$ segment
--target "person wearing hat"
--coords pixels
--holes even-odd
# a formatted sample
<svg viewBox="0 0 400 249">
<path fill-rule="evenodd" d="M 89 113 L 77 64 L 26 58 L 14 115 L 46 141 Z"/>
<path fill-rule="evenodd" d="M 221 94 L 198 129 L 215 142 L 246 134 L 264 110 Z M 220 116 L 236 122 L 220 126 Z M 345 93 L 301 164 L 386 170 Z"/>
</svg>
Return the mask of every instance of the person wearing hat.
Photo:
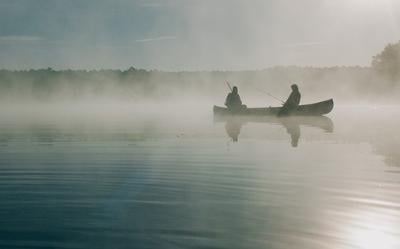
<svg viewBox="0 0 400 249">
<path fill-rule="evenodd" d="M 291 87 L 292 91 L 285 103 L 284 103 L 282 108 L 278 114 L 278 116 L 281 116 L 290 115 L 291 111 L 295 110 L 299 105 L 301 97 L 301 95 L 296 84 L 292 84 Z"/>
</svg>

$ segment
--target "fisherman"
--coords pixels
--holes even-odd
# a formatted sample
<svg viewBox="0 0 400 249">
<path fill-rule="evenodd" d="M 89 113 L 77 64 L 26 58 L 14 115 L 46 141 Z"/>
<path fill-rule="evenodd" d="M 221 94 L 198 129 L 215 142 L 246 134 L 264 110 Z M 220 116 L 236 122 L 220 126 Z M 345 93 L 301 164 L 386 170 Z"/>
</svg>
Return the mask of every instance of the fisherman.
<svg viewBox="0 0 400 249">
<path fill-rule="evenodd" d="M 292 91 L 286 102 L 284 103 L 282 108 L 278 114 L 278 116 L 283 116 L 290 115 L 290 113 L 298 107 L 300 102 L 301 96 L 301 95 L 296 84 L 292 84 L 291 87 Z"/>
<path fill-rule="evenodd" d="M 239 111 L 247 107 L 244 105 L 242 105 L 242 102 L 240 97 L 238 93 L 238 88 L 235 86 L 234 86 L 231 93 L 228 94 L 226 99 L 225 104 L 230 111 L 235 111 L 233 112 Z"/>
</svg>

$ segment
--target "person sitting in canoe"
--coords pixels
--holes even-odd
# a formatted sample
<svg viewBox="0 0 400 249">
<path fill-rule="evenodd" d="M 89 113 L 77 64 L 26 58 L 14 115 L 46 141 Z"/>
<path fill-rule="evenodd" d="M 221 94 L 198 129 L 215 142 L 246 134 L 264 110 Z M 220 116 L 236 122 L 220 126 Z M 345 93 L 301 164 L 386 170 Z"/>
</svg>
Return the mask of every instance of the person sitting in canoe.
<svg viewBox="0 0 400 249">
<path fill-rule="evenodd" d="M 237 112 L 246 108 L 246 106 L 241 104 L 243 103 L 242 102 L 240 97 L 238 93 L 238 88 L 235 86 L 234 86 L 231 93 L 228 94 L 226 98 L 225 105 L 230 111 Z"/>
<path fill-rule="evenodd" d="M 301 95 L 296 84 L 292 84 L 291 87 L 292 91 L 285 103 L 283 105 L 282 109 L 279 111 L 278 116 L 283 116 L 288 115 L 299 106 Z"/>
</svg>

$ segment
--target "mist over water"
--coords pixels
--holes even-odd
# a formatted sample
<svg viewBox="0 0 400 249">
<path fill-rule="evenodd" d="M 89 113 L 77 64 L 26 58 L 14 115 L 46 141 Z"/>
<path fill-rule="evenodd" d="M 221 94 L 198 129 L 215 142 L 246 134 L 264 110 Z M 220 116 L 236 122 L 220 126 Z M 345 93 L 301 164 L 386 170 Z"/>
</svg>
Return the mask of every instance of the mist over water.
<svg viewBox="0 0 400 249">
<path fill-rule="evenodd" d="M 161 248 L 189 247 L 248 248 L 384 248 L 396 248 L 400 245 L 398 225 L 400 218 L 398 198 L 400 157 L 397 152 L 400 142 L 397 135 L 399 124 L 397 108 L 388 106 L 337 106 L 328 117 L 314 117 L 248 120 L 237 118 L 225 120 L 214 119 L 211 108 L 212 100 L 180 101 L 131 103 L 106 101 L 69 103 L 3 106 L 1 110 L 0 133 L 0 160 L 2 204 L 0 208 L 1 229 L 0 244 L 3 248 L 33 247 L 38 248 L 111 248 Z"/>
<path fill-rule="evenodd" d="M 0 248 L 71 248 L 129 248 L 152 249 L 166 248 L 271 249 L 400 249 L 400 138 L 399 134 L 400 60 L 400 2 L 393 0 L 338 0 L 334 1 L 240 0 L 112 0 L 81 1 L 47 0 L 0 0 Z M 290 93 L 292 84 L 297 84 L 301 94 L 301 105 L 325 101 L 314 114 L 310 106 L 297 108 L 296 113 L 319 115 L 334 105 L 332 112 L 324 116 L 279 116 L 273 109 L 251 110 L 244 107 L 280 107 Z M 226 95 L 237 85 L 242 103 L 235 102 L 242 112 L 263 114 L 246 116 L 232 115 L 236 108 L 231 108 L 228 115 L 214 115 L 213 106 L 224 106 Z"/>
</svg>

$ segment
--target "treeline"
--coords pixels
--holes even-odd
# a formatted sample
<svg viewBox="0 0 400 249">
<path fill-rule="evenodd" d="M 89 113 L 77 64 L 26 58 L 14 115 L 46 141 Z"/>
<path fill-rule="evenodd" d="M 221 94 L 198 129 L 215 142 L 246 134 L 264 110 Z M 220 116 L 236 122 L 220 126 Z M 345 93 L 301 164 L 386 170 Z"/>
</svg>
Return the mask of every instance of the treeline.
<svg viewBox="0 0 400 249">
<path fill-rule="evenodd" d="M 302 90 L 311 93 L 350 98 L 355 95 L 360 96 L 372 96 L 392 93 L 395 86 L 392 82 L 377 74 L 371 67 L 335 67 L 323 68 L 301 67 L 275 67 L 270 69 L 250 71 L 179 72 L 150 71 L 132 68 L 124 71 L 118 70 L 65 70 L 57 71 L 50 68 L 37 70 L 17 71 L 0 70 L 0 98 L 5 99 L 20 99 L 49 100 L 95 98 L 117 98 L 124 100 L 146 98 L 163 98 L 193 96 L 211 97 L 225 93 L 227 89 L 226 81 L 238 86 L 242 93 L 252 94 L 258 91 L 266 90 L 282 96 L 287 95 L 289 84 L 298 83 Z"/>
<path fill-rule="evenodd" d="M 384 77 L 391 82 L 400 82 L 400 41 L 393 44 L 388 44 L 381 53 L 373 57 L 372 64 L 373 69 L 378 73 Z"/>
<path fill-rule="evenodd" d="M 227 93 L 227 81 L 234 85 L 238 85 L 241 93 L 247 96 L 255 96 L 265 90 L 279 96 L 287 96 L 290 84 L 297 83 L 305 96 L 320 98 L 329 97 L 340 98 L 351 101 L 355 99 L 366 100 L 370 99 L 377 100 L 395 98 L 399 98 L 400 78 L 400 42 L 396 44 L 390 44 L 379 54 L 374 56 L 370 67 L 330 67 L 324 68 L 291 66 L 285 67 L 280 66 L 263 70 L 243 71 L 209 71 L 187 72 L 166 72 L 162 71 L 137 69 L 132 67 L 126 70 L 54 70 L 50 68 L 45 69 L 18 71 L 0 70 L 0 100 L 63 100 L 102 98 L 107 98 L 123 100 L 139 100 L 143 98 L 163 99 L 167 98 L 194 97 L 216 97 L 220 98 Z"/>
</svg>

